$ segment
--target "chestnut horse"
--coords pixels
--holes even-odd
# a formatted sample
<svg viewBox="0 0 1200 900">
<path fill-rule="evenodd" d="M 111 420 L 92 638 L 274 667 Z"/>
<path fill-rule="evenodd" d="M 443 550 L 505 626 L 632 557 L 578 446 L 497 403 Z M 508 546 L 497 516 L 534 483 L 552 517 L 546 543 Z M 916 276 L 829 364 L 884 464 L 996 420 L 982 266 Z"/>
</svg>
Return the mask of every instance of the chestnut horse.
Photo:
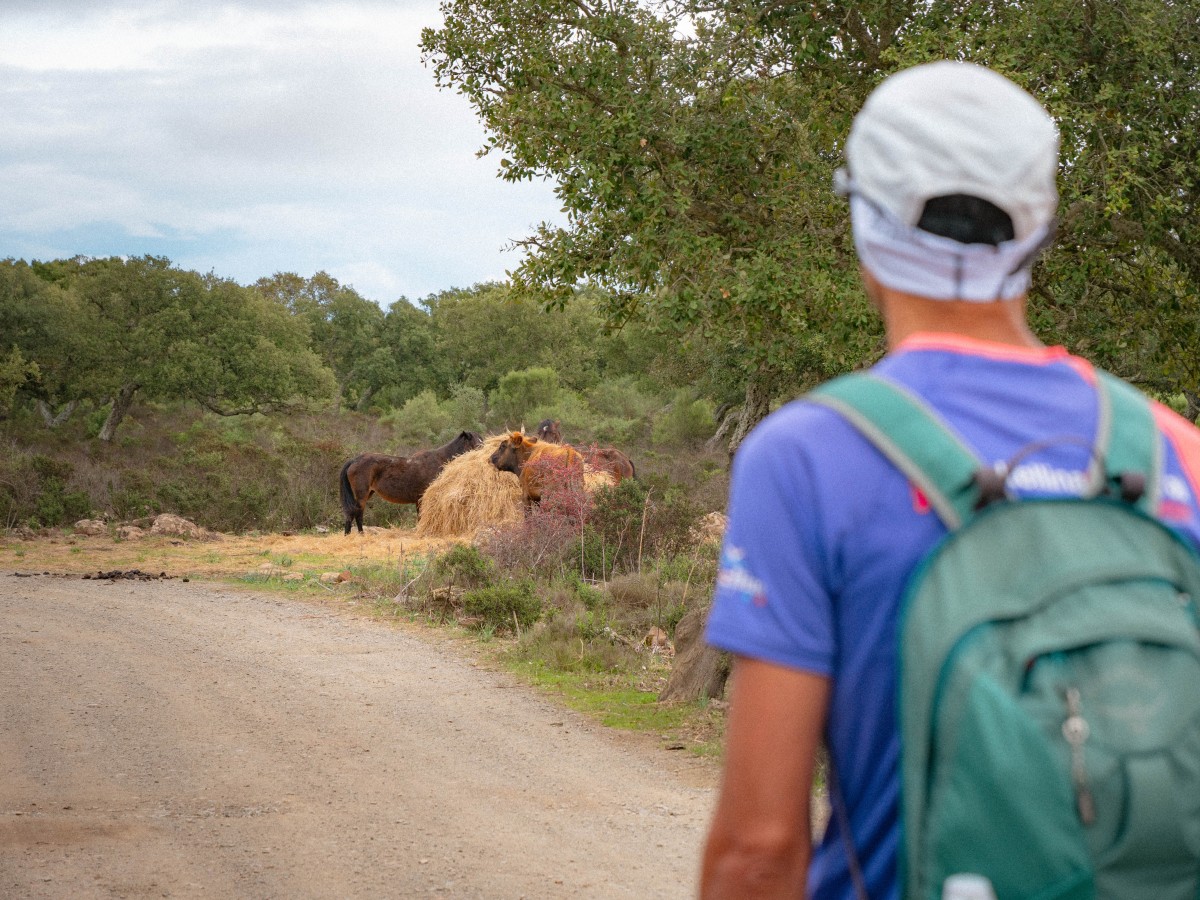
<svg viewBox="0 0 1200 900">
<path fill-rule="evenodd" d="M 498 447 L 490 458 L 491 464 L 499 470 L 510 472 L 518 476 L 527 505 L 540 501 L 543 491 L 555 477 L 576 477 L 583 479 L 583 459 L 578 451 L 569 446 L 539 440 L 535 437 L 528 437 L 521 432 L 512 432 Z"/>
<path fill-rule="evenodd" d="M 636 477 L 635 468 L 630 458 L 623 452 L 614 448 L 602 448 L 592 445 L 577 448 L 583 455 L 586 464 L 593 469 L 609 473 L 618 484 L 623 479 Z M 562 443 L 560 420 L 548 419 L 543 420 L 538 424 L 536 432 L 538 439 L 558 444 Z"/>
<path fill-rule="evenodd" d="M 449 460 L 482 445 L 483 437 L 476 432 L 464 431 L 443 447 L 418 452 L 407 458 L 370 453 L 361 454 L 345 464 L 340 472 L 340 497 L 345 519 L 345 534 L 349 535 L 353 524 L 357 524 L 359 533 L 363 533 L 363 516 L 368 499 L 375 494 L 392 503 L 411 503 L 416 505 L 419 515 L 421 498 L 427 488 Z"/>
</svg>

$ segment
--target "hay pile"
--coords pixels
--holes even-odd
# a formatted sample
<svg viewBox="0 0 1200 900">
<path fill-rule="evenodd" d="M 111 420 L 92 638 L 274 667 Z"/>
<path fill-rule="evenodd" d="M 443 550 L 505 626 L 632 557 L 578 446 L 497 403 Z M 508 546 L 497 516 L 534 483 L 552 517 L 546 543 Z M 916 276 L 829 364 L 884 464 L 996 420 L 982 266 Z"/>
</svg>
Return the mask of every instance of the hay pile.
<svg viewBox="0 0 1200 900">
<path fill-rule="evenodd" d="M 617 480 L 610 472 L 601 470 L 595 469 L 585 463 L 584 470 L 584 489 L 586 493 L 592 494 L 603 487 L 615 486 Z"/>
<path fill-rule="evenodd" d="M 498 471 L 490 462 L 490 457 L 508 435 L 489 436 L 481 447 L 452 459 L 429 486 L 423 496 L 416 532 L 419 537 L 471 537 L 481 528 L 499 526 L 522 521 L 525 513 L 524 495 L 516 474 Z M 585 466 L 584 489 L 589 493 L 615 483 L 612 474 Z"/>
<path fill-rule="evenodd" d="M 488 460 L 507 435 L 496 435 L 486 438 L 483 446 L 452 459 L 427 489 L 422 498 L 417 534 L 424 537 L 470 536 L 480 528 L 521 521 L 524 514 L 524 498 L 518 479 L 514 474 L 497 470 Z"/>
</svg>

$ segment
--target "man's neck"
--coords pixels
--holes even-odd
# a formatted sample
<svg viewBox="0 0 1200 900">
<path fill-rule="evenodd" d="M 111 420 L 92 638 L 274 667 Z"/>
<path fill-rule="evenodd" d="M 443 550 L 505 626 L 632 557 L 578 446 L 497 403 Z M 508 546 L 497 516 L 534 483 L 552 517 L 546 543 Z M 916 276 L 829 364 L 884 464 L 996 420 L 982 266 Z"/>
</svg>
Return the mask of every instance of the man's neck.
<svg viewBox="0 0 1200 900">
<path fill-rule="evenodd" d="M 893 349 L 911 335 L 923 332 L 951 333 L 978 340 L 1025 347 L 1040 347 L 1044 346 L 1028 327 L 1025 316 L 1026 300 L 1024 296 L 1010 300 L 985 303 L 934 300 L 901 293 L 880 286 L 876 283 L 872 296 L 883 315 L 889 349 Z"/>
</svg>

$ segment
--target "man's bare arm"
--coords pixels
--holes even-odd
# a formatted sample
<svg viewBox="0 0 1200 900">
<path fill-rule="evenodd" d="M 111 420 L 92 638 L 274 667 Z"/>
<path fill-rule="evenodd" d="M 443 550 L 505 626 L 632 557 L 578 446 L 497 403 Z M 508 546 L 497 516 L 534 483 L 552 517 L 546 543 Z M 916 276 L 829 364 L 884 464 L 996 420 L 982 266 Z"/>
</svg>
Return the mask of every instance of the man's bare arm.
<svg viewBox="0 0 1200 900">
<path fill-rule="evenodd" d="M 704 900 L 731 898 L 792 898 L 804 896 L 807 868 L 811 853 L 810 796 L 817 748 L 820 741 L 829 700 L 828 678 L 741 656 L 734 663 L 723 785 L 704 854 L 701 889 Z"/>
</svg>

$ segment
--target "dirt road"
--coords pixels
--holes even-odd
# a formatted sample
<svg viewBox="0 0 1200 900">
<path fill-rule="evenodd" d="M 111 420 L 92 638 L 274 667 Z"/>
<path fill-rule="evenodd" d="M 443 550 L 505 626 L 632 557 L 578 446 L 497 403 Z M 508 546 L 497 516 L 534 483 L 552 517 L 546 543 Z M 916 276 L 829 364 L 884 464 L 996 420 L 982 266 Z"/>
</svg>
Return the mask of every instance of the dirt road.
<svg viewBox="0 0 1200 900">
<path fill-rule="evenodd" d="M 625 739 L 536 697 L 504 674 L 477 667 L 451 646 L 318 606 L 214 585 L 0 576 L 0 898 L 212 897 L 216 898 L 407 897 L 559 898 L 686 897 L 692 895 L 702 833 L 713 801 L 712 767 Z"/>
</svg>

